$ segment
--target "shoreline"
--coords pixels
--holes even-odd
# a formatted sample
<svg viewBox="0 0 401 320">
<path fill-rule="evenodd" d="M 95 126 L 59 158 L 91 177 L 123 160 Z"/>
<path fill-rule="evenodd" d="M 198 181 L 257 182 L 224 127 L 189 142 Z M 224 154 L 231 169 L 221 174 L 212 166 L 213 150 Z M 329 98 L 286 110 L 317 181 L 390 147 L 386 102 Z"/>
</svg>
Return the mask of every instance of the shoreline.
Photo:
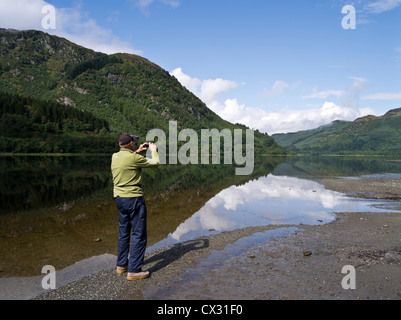
<svg viewBox="0 0 401 320">
<path fill-rule="evenodd" d="M 38 296 L 35 300 L 200 300 L 223 300 L 345 300 L 350 299 L 371 300 L 382 299 L 401 300 L 401 230 L 401 212 L 345 212 L 337 213 L 335 221 L 321 225 L 279 226 L 254 227 L 223 232 L 206 237 L 202 237 L 168 248 L 158 249 L 146 255 L 144 270 L 150 270 L 152 275 L 149 279 L 131 282 L 127 281 L 124 275 L 118 277 L 114 268 L 102 271 L 45 294 Z M 353 180 L 332 178 L 319 181 L 329 189 L 341 192 L 353 197 L 372 197 L 373 193 L 381 199 L 392 199 L 400 209 L 401 189 L 400 180 Z M 356 289 L 343 290 L 342 281 L 345 276 L 342 272 L 343 266 L 354 266 L 356 274 Z M 242 244 L 247 240 L 251 242 L 247 245 Z"/>
</svg>

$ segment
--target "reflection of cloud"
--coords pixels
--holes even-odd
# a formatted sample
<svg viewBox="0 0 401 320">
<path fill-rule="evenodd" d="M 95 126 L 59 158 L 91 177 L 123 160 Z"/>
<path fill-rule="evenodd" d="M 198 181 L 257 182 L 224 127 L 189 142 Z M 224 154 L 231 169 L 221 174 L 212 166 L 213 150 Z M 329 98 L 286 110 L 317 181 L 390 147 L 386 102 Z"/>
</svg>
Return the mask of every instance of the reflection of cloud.
<svg viewBox="0 0 401 320">
<path fill-rule="evenodd" d="M 213 206 L 206 204 L 206 206 L 199 211 L 194 215 L 179 226 L 176 230 L 171 236 L 173 239 L 178 240 L 184 235 L 191 231 L 196 231 L 200 229 L 204 229 L 207 230 L 211 229 L 220 230 L 224 230 L 233 227 L 235 223 L 224 217 L 219 216 L 216 212 L 213 211 Z"/>
<path fill-rule="evenodd" d="M 313 181 L 290 177 L 269 175 L 258 180 L 249 182 L 241 186 L 233 186 L 222 191 L 206 203 L 204 207 L 179 226 L 171 236 L 174 240 L 180 240 L 186 233 L 202 230 L 214 229 L 218 231 L 225 230 L 236 227 L 246 227 L 254 225 L 282 224 L 286 223 L 293 224 L 313 222 L 331 219 L 331 210 L 337 206 L 345 203 L 342 194 L 325 189 L 323 185 Z"/>
<path fill-rule="evenodd" d="M 248 201 L 255 201 L 269 198 L 270 199 L 298 199 L 309 200 L 321 203 L 324 208 L 333 208 L 336 204 L 340 194 L 327 190 L 321 185 L 312 181 L 289 177 L 275 176 L 271 175 L 257 181 L 251 182 L 239 187 L 232 187 L 223 191 L 213 199 L 221 199 L 224 203 L 224 207 L 235 211 L 238 205 Z"/>
</svg>

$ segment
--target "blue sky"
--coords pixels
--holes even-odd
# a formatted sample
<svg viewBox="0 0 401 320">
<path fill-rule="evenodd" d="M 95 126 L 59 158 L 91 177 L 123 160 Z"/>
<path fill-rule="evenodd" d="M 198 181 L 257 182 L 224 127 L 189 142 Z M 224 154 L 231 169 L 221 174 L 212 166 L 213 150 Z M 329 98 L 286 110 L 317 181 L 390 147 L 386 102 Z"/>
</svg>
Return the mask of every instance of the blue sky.
<svg viewBox="0 0 401 320">
<path fill-rule="evenodd" d="M 20 29 L 37 29 L 64 37 L 83 46 L 108 53 L 121 52 L 140 54 L 170 72 L 186 87 L 197 95 L 213 110 L 227 120 L 241 123 L 268 133 L 287 132 L 314 128 L 331 122 L 337 119 L 350 120 L 369 114 L 381 115 L 393 108 L 401 107 L 401 0 L 282 0 L 278 1 L 256 0 L 138 0 L 107 1 L 83 0 L 70 1 L 60 0 L 0 0 L 0 27 Z M 56 8 L 56 29 L 43 30 L 42 22 L 44 15 L 40 10 L 49 3 Z M 341 22 L 346 15 L 341 12 L 344 5 L 352 5 L 356 11 L 356 29 L 344 29 Z"/>
</svg>

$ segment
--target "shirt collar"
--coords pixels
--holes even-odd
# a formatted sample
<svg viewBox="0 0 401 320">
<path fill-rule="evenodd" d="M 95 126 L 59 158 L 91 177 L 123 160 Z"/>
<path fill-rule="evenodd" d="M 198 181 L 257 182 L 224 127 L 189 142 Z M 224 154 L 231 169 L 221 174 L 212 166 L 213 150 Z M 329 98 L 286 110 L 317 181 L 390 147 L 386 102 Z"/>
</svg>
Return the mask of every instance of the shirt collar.
<svg viewBox="0 0 401 320">
<path fill-rule="evenodd" d="M 121 147 L 120 152 L 122 151 L 126 151 L 132 153 L 134 153 L 134 151 L 128 149 L 124 149 L 122 148 Z"/>
</svg>

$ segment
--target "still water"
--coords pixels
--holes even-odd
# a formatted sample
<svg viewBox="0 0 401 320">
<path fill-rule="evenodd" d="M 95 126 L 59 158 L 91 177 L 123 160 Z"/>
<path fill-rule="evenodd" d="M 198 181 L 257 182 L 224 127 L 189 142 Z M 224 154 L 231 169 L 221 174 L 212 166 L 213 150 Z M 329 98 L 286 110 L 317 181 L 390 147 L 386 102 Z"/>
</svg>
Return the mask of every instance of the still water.
<svg viewBox="0 0 401 320">
<path fill-rule="evenodd" d="M 325 189 L 318 179 L 328 177 L 343 177 L 354 178 L 378 174 L 400 179 L 401 165 L 381 158 L 310 158 L 306 157 L 286 158 L 276 157 L 257 162 L 252 176 L 235 176 L 234 166 L 187 166 L 166 166 L 144 171 L 143 181 L 148 209 L 148 251 L 192 239 L 202 235 L 254 226 L 280 225 L 319 224 L 331 222 L 337 212 L 382 211 L 380 204 L 371 200 L 351 199 L 340 193 Z M 79 261 L 104 254 L 115 255 L 118 233 L 118 216 L 112 196 L 112 184 L 110 170 L 110 157 L 0 157 L 0 278 L 40 276 L 43 265 L 52 265 L 59 271 Z"/>
</svg>

